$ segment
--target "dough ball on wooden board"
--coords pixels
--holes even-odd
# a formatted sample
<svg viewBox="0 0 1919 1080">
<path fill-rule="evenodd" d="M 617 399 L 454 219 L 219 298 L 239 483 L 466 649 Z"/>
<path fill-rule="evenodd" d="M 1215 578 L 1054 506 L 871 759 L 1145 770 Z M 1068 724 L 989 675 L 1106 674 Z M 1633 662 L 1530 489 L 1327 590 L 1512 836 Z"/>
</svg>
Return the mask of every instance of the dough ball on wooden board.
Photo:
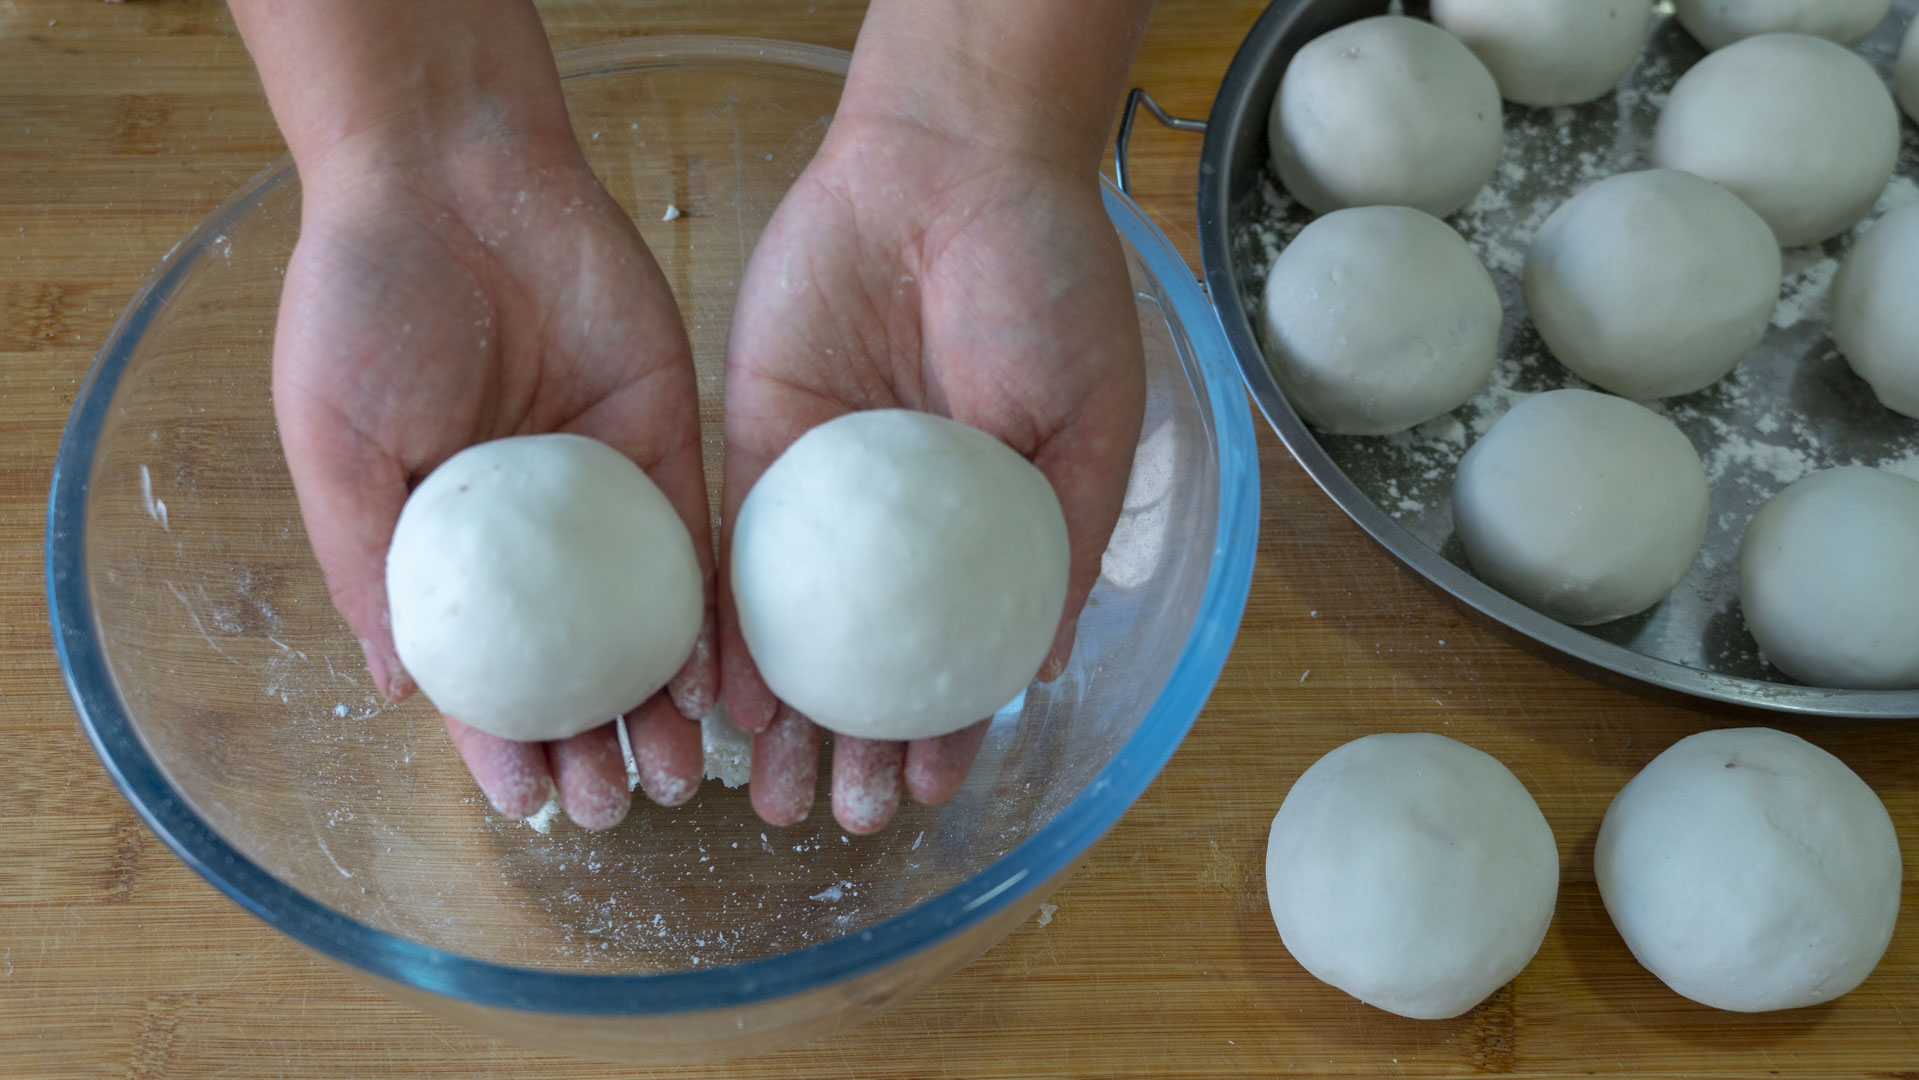
<svg viewBox="0 0 1919 1080">
<path fill-rule="evenodd" d="M 1851 228 L 1869 212 L 1893 175 L 1900 139 L 1898 111 L 1878 73 L 1858 55 L 1825 39 L 1795 34 L 1769 34 L 1744 40 L 1708 55 L 1678 80 L 1655 127 L 1651 156 L 1655 165 L 1694 173 L 1730 189 L 1766 219 L 1783 247 L 1817 243 Z"/>
<path fill-rule="evenodd" d="M 1897 98 L 1909 117 L 1919 124 L 1919 16 L 1916 16 L 1906 34 L 1896 62 L 1895 79 Z"/>
<path fill-rule="evenodd" d="M 1675 14 L 1683 27 L 1709 49 L 1719 49 L 1748 38 L 1769 33 L 1792 33 L 1816 36 L 1847 45 L 1861 41 L 1886 18 L 1893 0 L 1675 0 Z"/>
<path fill-rule="evenodd" d="M 1919 204 L 1910 204 L 1884 215 L 1851 250 L 1833 281 L 1829 304 L 1829 320 L 1835 341 L 1855 373 L 1868 382 L 1884 405 L 1907 416 L 1919 418 Z"/>
<path fill-rule="evenodd" d="M 1472 397 L 1492 371 L 1503 312 L 1493 280 L 1463 239 L 1449 226 L 1424 212 L 1400 206 L 1373 206 L 1336 211 L 1312 222 L 1280 253 L 1267 279 L 1260 317 L 1261 341 L 1275 375 L 1300 415 L 1322 430 L 1337 434 L 1383 435 L 1401 431 L 1454 409 Z"/>
<path fill-rule="evenodd" d="M 1488 67 L 1506 101 L 1536 107 L 1575 105 L 1594 100 L 1612 91 L 1643 51 L 1652 18 L 1652 0 L 1433 0 L 1431 12 L 1434 23 L 1460 39 Z"/>
<path fill-rule="evenodd" d="M 1464 206 L 1492 178 L 1504 143 L 1499 91 L 1490 72 L 1460 41 L 1427 22 L 1400 16 L 1379 16 L 1352 23 L 1314 39 L 1296 53 L 1285 71 L 1269 117 L 1269 140 L 1276 171 L 1292 196 L 1316 213 L 1364 205 L 1406 205 L 1443 217 Z"/>
<path fill-rule="evenodd" d="M 1492 586 L 1547 615 L 1573 625 L 1593 625 L 1640 612 L 1661 601 L 1691 568 L 1705 538 L 1709 505 L 1706 472 L 1693 446 L 1671 421 L 1626 399 L 1584 390 L 1566 389 L 1539 394 L 1517 405 L 1467 451 L 1458 468 L 1452 499 L 1455 528 L 1475 572 Z"/>
<path fill-rule="evenodd" d="M 1727 189 L 1688 173 L 1661 169 L 1621 174 L 1594 184 L 1557 209 L 1536 234 L 1524 271 L 1524 296 L 1535 326 L 1556 357 L 1581 378 L 1616 394 L 1641 401 L 1694 392 L 1722 378 L 1760 341 L 1778 304 L 1783 259 L 1769 226 Z"/>
<path fill-rule="evenodd" d="M 637 465 L 604 443 L 576 435 L 552 434 L 501 439 L 467 448 L 438 467 L 413 491 L 402 510 L 387 557 L 386 578 L 395 646 L 406 669 L 441 712 L 494 735 L 525 741 L 565 738 L 609 721 L 637 706 L 666 684 L 689 656 L 705 613 L 701 573 L 689 533 L 667 499 Z"/>
<path fill-rule="evenodd" d="M 1374 734 L 1343 745 L 1320 758 L 1293 784 L 1271 826 L 1265 875 L 1273 916 L 1284 945 L 1309 973 L 1368 1004 L 1406 1017 L 1434 1020 L 1463 1014 L 1518 974 L 1537 952 L 1552 917 L 1558 881 L 1558 855 L 1552 831 L 1527 790 L 1505 765 L 1482 751 L 1433 733 Z"/>
<path fill-rule="evenodd" d="M 1901 858 L 1892 821 L 1876 794 L 1839 759 L 1794 735 L 1763 728 L 1713 730 L 1688 737 L 1664 751 L 1622 789 L 1604 816 L 1595 851 L 1595 872 L 1605 907 L 1636 959 L 1675 992 L 1710 1007 L 1745 1012 L 1795 1008 L 1827 1001 L 1854 989 L 1872 970 L 1890 942 L 1900 904 Z"/>
<path fill-rule="evenodd" d="M 1779 669 L 1810 686 L 1863 689 L 1919 689 L 1919 481 L 1874 468 L 1852 466 L 1818 472 L 1794 482 L 1762 505 L 1746 528 L 1739 551 L 1739 592 L 1745 623 L 1769 660 Z"/>
<path fill-rule="evenodd" d="M 732 536 L 730 582 L 747 646 L 767 685 L 778 697 L 822 726 L 841 734 L 874 739 L 910 739 L 943 735 L 988 717 L 1027 687 L 1050 650 L 1064 606 L 1070 556 L 1064 515 L 1050 483 L 1036 467 L 991 435 L 951 420 L 905 409 L 850 413 L 808 431 L 763 473 L 741 505 Z"/>
</svg>

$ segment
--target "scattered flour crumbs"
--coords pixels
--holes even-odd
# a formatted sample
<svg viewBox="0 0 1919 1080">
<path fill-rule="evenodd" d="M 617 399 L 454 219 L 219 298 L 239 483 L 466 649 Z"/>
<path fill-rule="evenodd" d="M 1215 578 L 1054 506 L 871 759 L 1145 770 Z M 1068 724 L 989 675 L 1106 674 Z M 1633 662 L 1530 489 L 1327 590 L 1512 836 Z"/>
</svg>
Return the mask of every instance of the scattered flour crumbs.
<svg viewBox="0 0 1919 1080">
<path fill-rule="evenodd" d="M 1846 250 L 1880 214 L 1919 199 L 1919 136 L 1906 124 L 1898 171 L 1867 223 L 1822 246 L 1788 251 L 1781 298 L 1766 339 L 1731 376 L 1703 392 L 1653 404 L 1682 428 L 1700 451 L 1711 481 L 1715 515 L 1701 560 L 1668 601 L 1647 614 L 1593 629 L 1600 636 L 1667 660 L 1749 678 L 1774 678 L 1737 616 L 1734 558 L 1746 520 L 1765 498 L 1811 471 L 1847 464 L 1870 464 L 1919 479 L 1919 424 L 1884 409 L 1832 348 L 1825 320 L 1826 295 Z M 1400 435 L 1382 438 L 1319 436 L 1334 461 L 1372 500 L 1427 545 L 1464 566 L 1452 526 L 1449 502 L 1453 474 L 1466 449 L 1520 400 L 1544 390 L 1586 385 L 1553 360 L 1525 315 L 1520 280 L 1531 239 L 1548 216 L 1568 198 L 1602 178 L 1648 165 L 1645 148 L 1672 85 L 1698 51 L 1670 19 L 1659 28 L 1647 53 L 1615 95 L 1581 107 L 1506 110 L 1506 152 L 1495 178 L 1470 205 L 1450 219 L 1492 273 L 1506 312 L 1495 370 L 1482 392 L 1455 412 Z M 1247 310 L 1257 312 L 1268 269 L 1281 250 L 1310 220 L 1264 168 L 1254 189 L 1236 208 L 1232 252 Z M 1887 32 L 1866 42 L 1860 52 L 1888 72 L 1897 37 Z"/>
</svg>

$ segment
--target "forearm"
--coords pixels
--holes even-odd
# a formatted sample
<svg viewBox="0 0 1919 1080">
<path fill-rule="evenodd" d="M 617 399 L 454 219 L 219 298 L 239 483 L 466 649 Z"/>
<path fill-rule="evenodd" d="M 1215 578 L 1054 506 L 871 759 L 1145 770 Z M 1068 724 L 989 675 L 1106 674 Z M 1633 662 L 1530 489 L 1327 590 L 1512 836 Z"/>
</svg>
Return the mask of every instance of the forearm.
<svg viewBox="0 0 1919 1080">
<path fill-rule="evenodd" d="M 572 139 L 549 47 L 531 0 L 230 0 L 231 9 L 257 65 L 272 109 L 302 173 L 315 172 L 334 156 L 348 151 L 362 159 L 429 160 L 456 147 L 489 140 L 513 139 L 536 146 Z"/>
<path fill-rule="evenodd" d="M 903 121 L 986 147 L 1096 168 L 1138 44 L 1154 5 L 1152 0 L 872 0 L 861 33 L 840 110 L 841 117 Z"/>
</svg>

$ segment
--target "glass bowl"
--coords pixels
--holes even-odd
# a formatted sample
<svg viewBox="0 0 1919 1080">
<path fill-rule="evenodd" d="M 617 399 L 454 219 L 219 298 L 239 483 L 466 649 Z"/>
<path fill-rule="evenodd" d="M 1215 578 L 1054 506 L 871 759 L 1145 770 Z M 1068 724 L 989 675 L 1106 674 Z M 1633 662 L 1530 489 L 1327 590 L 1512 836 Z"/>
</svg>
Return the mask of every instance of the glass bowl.
<svg viewBox="0 0 1919 1080">
<path fill-rule="evenodd" d="M 269 350 L 282 272 L 296 236 L 300 192 L 284 162 L 240 190 L 165 258 L 111 333 L 77 399 L 53 476 L 46 554 L 53 631 L 71 693 L 95 750 L 132 805 L 183 860 L 254 915 L 400 999 L 511 1041 L 590 1056 L 639 1061 L 708 1060 L 781 1047 L 877 1013 L 965 964 L 1024 920 L 1144 790 L 1192 725 L 1220 671 L 1245 605 L 1258 530 L 1256 458 L 1248 405 L 1216 321 L 1185 264 L 1137 208 L 1109 186 L 1105 202 L 1128 251 L 1148 360 L 1150 401 L 1126 505 L 1065 678 L 1031 689 L 1000 713 L 961 794 L 941 808 L 909 806 L 877 837 L 846 837 L 822 811 L 797 828 L 771 829 L 753 815 L 744 792 L 709 781 L 692 804 L 667 811 L 641 801 L 617 830 L 590 835 L 564 820 L 506 821 L 486 806 L 423 699 L 391 707 L 370 686 L 353 637 L 332 609 L 303 532 L 269 406 Z M 740 270 L 777 201 L 817 147 L 839 96 L 847 55 L 811 46 L 730 38 L 640 38 L 568 51 L 560 59 L 573 121 L 596 173 L 638 222 L 678 296 L 699 365 L 710 477 L 719 477 L 718 405 L 725 337 Z"/>
</svg>

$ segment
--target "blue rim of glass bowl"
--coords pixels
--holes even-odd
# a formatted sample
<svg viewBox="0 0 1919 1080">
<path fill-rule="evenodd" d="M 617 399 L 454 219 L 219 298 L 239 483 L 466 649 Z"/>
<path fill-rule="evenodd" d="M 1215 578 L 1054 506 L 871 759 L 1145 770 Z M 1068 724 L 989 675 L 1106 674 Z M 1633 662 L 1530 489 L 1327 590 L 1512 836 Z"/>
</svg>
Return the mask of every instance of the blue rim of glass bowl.
<svg viewBox="0 0 1919 1080">
<path fill-rule="evenodd" d="M 80 390 L 59 449 L 50 492 L 45 552 L 47 590 L 55 649 L 84 730 L 110 776 L 148 825 L 186 864 L 251 914 L 321 954 L 391 981 L 478 1005 L 564 1015 L 662 1015 L 734 1007 L 820 988 L 890 965 L 980 923 L 1067 867 L 1103 835 L 1156 777 L 1193 724 L 1222 669 L 1248 599 L 1258 529 L 1257 452 L 1238 372 L 1215 314 L 1183 259 L 1137 206 L 1106 183 L 1103 192 L 1108 214 L 1151 271 L 1190 338 L 1187 368 L 1197 365 L 1218 451 L 1219 509 L 1211 567 L 1195 623 L 1166 686 L 1114 760 L 1053 820 L 979 874 L 929 901 L 854 935 L 769 958 L 697 971 L 635 975 L 574 974 L 514 967 L 438 950 L 349 919 L 281 882 L 214 832 L 171 784 L 137 735 L 116 691 L 86 587 L 85 514 L 95 449 L 116 388 L 137 343 L 210 245 L 294 174 L 284 158 L 237 191 L 165 257 L 113 328 Z M 844 73 L 845 52 L 756 39 L 655 37 L 562 52 L 562 71 L 598 73 L 686 61 L 767 63 Z"/>
</svg>

